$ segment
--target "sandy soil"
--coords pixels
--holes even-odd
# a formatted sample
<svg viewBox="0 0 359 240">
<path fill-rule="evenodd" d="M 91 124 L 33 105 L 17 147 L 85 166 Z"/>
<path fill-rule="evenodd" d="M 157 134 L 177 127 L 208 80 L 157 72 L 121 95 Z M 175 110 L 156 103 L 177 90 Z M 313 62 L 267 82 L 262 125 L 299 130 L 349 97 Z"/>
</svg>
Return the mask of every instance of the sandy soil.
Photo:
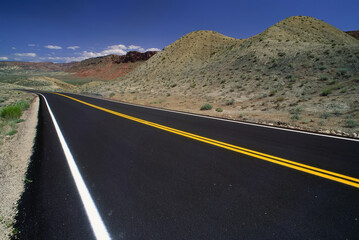
<svg viewBox="0 0 359 240">
<path fill-rule="evenodd" d="M 39 98 L 34 95 L 29 109 L 23 113 L 22 117 L 20 117 L 26 121 L 19 123 L 18 133 L 11 137 L 9 136 L 5 137 L 2 144 L 0 144 L 0 218 L 0 239 L 9 239 L 11 234 L 15 231 L 13 228 L 14 219 L 17 212 L 17 203 L 24 189 L 25 175 L 32 154 L 32 150 L 36 133 L 36 128 L 38 116 Z"/>
<path fill-rule="evenodd" d="M 342 127 L 345 123 L 343 121 L 342 116 L 335 116 L 334 114 L 327 118 L 323 119 L 316 108 L 311 109 L 312 105 L 307 106 L 303 104 L 304 107 L 300 114 L 300 119 L 296 121 L 291 120 L 292 115 L 287 109 L 285 110 L 271 106 L 260 104 L 254 104 L 252 99 L 240 103 L 236 102 L 230 105 L 225 104 L 222 100 L 215 97 L 205 97 L 198 95 L 197 97 L 189 95 L 173 95 L 168 96 L 164 94 L 128 93 L 123 94 L 116 94 L 109 98 L 115 100 L 144 105 L 199 114 L 229 119 L 263 124 L 273 126 L 277 126 L 335 135 L 358 138 L 359 133 L 357 128 L 350 129 Z M 211 104 L 214 107 L 210 110 L 204 111 L 200 110 L 201 106 L 206 102 Z M 216 108 L 221 108 L 223 112 L 217 112 Z M 325 120 L 325 125 L 319 124 Z M 315 107 L 321 107 L 319 105 Z"/>
</svg>

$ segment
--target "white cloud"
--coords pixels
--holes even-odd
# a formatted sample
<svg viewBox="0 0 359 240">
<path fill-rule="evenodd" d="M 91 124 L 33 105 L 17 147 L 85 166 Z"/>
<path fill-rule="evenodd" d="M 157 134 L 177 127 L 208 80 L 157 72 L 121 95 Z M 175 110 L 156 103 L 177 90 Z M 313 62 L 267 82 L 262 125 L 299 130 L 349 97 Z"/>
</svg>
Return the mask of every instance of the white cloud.
<svg viewBox="0 0 359 240">
<path fill-rule="evenodd" d="M 6 57 L 0 57 L 0 60 L 8 60 L 8 58 Z"/>
<path fill-rule="evenodd" d="M 61 49 L 62 49 L 62 47 L 53 45 L 48 45 L 44 46 L 45 48 L 58 50 Z"/>
<path fill-rule="evenodd" d="M 66 48 L 69 49 L 75 50 L 81 47 L 77 46 L 70 46 Z"/>
<path fill-rule="evenodd" d="M 16 47 L 12 47 L 13 50 L 16 50 Z"/>
<path fill-rule="evenodd" d="M 146 49 L 146 51 L 162 51 L 160 49 L 156 48 L 150 48 Z"/>
<path fill-rule="evenodd" d="M 141 52 L 145 51 L 145 49 L 140 46 L 133 45 L 129 45 L 128 47 L 122 44 L 117 44 L 119 45 L 114 45 L 108 46 L 102 51 L 98 52 L 94 51 L 89 51 L 75 52 L 76 53 L 74 54 L 78 56 L 70 57 L 63 57 L 49 56 L 47 59 L 51 61 L 60 62 L 68 62 L 81 61 L 90 58 L 99 57 L 113 54 L 120 55 L 124 55 L 128 52 L 125 50 L 136 50 Z M 147 51 L 160 51 L 160 49 L 156 48 L 150 48 L 146 50 Z M 76 46 L 71 46 L 66 48 L 70 49 L 75 50 L 80 47 Z"/>
<path fill-rule="evenodd" d="M 36 53 L 15 53 L 14 55 L 16 56 L 23 57 L 36 57 Z"/>
<path fill-rule="evenodd" d="M 33 44 L 28 44 L 29 47 L 35 47 L 37 45 Z"/>
<path fill-rule="evenodd" d="M 142 46 L 131 45 L 127 48 L 131 50 L 140 49 L 141 47 Z"/>
<path fill-rule="evenodd" d="M 128 48 L 126 46 L 122 44 L 117 44 L 119 45 L 114 45 L 106 47 L 109 49 L 121 49 L 125 50 Z"/>
</svg>

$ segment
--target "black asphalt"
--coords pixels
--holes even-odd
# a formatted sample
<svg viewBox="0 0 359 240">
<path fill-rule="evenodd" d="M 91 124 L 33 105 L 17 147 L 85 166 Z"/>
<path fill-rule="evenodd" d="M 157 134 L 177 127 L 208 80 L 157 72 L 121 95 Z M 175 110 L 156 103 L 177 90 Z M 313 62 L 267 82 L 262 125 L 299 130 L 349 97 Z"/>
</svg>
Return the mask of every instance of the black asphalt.
<svg viewBox="0 0 359 240">
<path fill-rule="evenodd" d="M 359 239 L 359 189 L 354 187 L 302 172 L 217 147 L 122 118 L 51 93 L 44 93 L 108 230 L 113 239 Z M 139 107 L 76 95 L 70 95 L 81 100 L 129 115 L 228 143 L 358 178 L 359 174 L 359 142 L 324 137 L 228 122 Z M 32 159 L 29 176 L 31 180 L 22 199 L 18 221 L 21 239 L 92 239 L 93 235 L 58 140 L 45 103 L 41 98 L 38 133 L 35 153 Z"/>
</svg>

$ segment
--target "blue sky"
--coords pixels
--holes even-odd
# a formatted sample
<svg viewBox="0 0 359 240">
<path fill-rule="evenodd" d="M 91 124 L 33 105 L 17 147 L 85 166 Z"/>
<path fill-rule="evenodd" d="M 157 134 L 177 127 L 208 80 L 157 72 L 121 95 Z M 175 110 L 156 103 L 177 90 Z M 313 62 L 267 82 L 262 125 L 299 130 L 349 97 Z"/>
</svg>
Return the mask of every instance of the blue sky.
<svg viewBox="0 0 359 240">
<path fill-rule="evenodd" d="M 90 0 L 16 0 L 12 1 L 0 0 L 0 60 L 69 62 L 110 54 L 124 54 L 129 51 L 134 50 L 145 51 L 149 49 L 161 49 L 188 33 L 197 30 L 213 30 L 228 36 L 238 38 L 247 38 L 259 33 L 284 18 L 295 15 L 311 16 L 322 20 L 342 30 L 359 30 L 359 0 L 303 0 L 299 1 L 281 0 L 239 0 L 235 1 L 187 0 L 174 1 L 168 0 L 129 0 L 125 1 L 105 0 L 94 1 Z"/>
</svg>

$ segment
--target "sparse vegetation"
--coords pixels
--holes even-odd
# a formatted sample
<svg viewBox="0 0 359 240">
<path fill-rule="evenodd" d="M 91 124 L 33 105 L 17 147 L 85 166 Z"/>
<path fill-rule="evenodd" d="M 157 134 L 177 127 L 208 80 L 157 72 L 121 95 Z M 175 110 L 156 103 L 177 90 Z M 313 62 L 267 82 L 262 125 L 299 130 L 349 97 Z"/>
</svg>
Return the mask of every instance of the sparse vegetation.
<svg viewBox="0 0 359 240">
<path fill-rule="evenodd" d="M 223 109 L 221 108 L 216 108 L 216 111 L 219 112 L 223 112 Z"/>
<path fill-rule="evenodd" d="M 356 121 L 352 119 L 347 119 L 345 123 L 345 127 L 350 128 L 355 128 L 357 125 Z"/>
<path fill-rule="evenodd" d="M 225 105 L 230 106 L 228 105 L 233 105 L 235 101 L 233 100 L 235 99 L 231 99 L 226 101 Z"/>
<path fill-rule="evenodd" d="M 5 107 L 2 110 L 1 108 L 0 117 L 7 119 L 16 119 L 20 118 L 22 113 L 22 109 L 20 105 L 12 105 Z"/>
<path fill-rule="evenodd" d="M 201 106 L 200 110 L 210 110 L 214 107 L 210 104 L 208 103 L 205 103 L 205 104 Z"/>
</svg>

